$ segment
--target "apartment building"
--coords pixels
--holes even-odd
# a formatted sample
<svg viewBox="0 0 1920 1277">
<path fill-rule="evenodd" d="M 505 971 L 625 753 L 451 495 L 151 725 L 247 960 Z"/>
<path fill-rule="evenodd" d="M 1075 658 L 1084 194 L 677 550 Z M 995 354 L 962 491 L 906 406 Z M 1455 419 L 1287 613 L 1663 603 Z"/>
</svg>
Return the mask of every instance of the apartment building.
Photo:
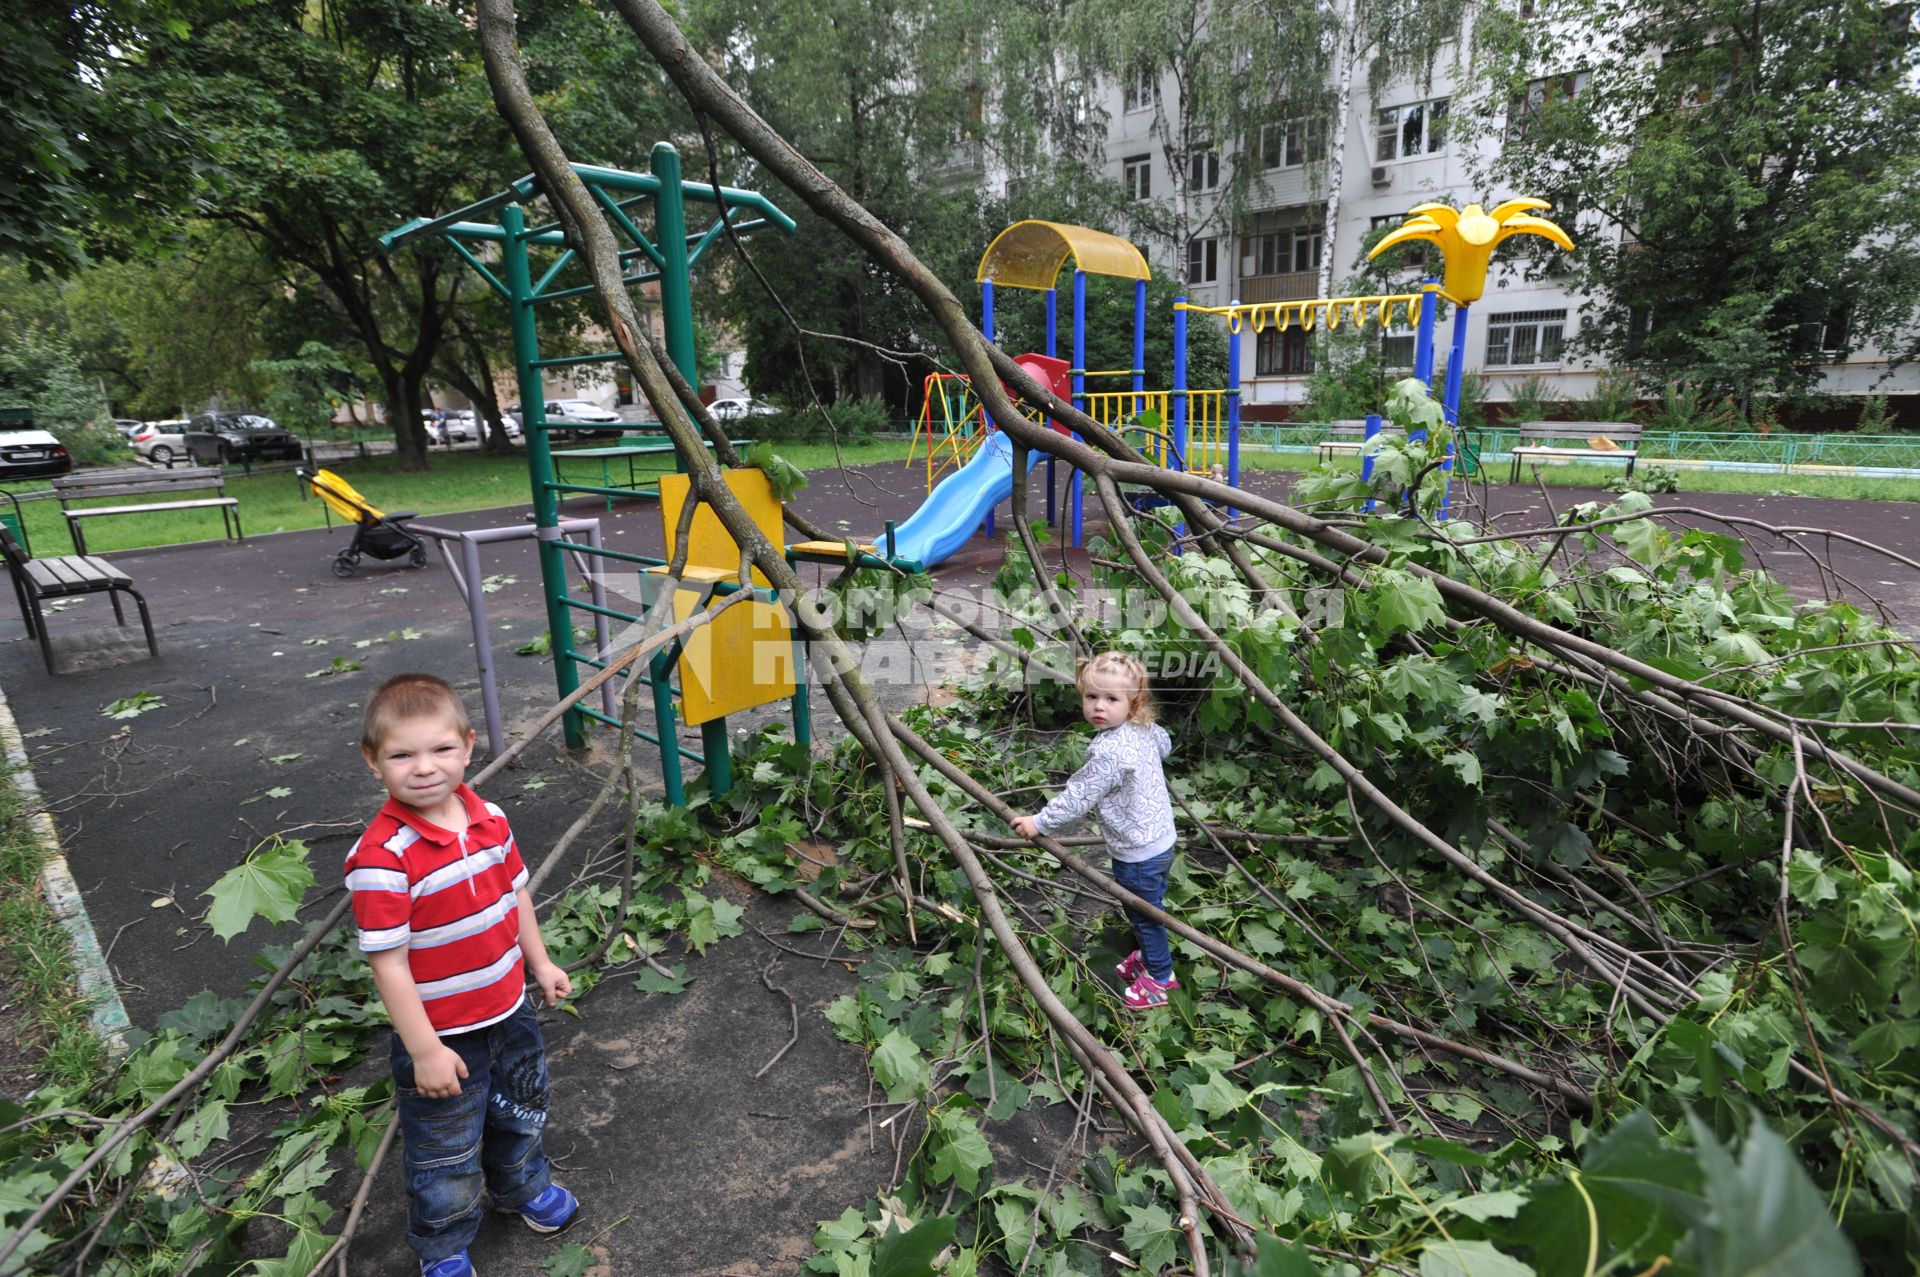
<svg viewBox="0 0 1920 1277">
<path fill-rule="evenodd" d="M 1188 298 L 1203 305 L 1307 299 L 1319 295 L 1322 266 L 1330 256 L 1334 291 L 1353 276 L 1371 230 L 1400 223 L 1410 208 L 1431 199 L 1460 205 L 1482 198 L 1471 173 L 1487 157 L 1471 148 L 1499 145 L 1500 131 L 1456 129 L 1456 84 L 1441 67 L 1429 83 L 1390 85 L 1376 95 L 1356 76 L 1341 149 L 1319 121 L 1299 120 L 1267 127 L 1245 148 L 1189 146 L 1170 163 L 1166 138 L 1181 135 L 1171 78 L 1147 73 L 1105 88 L 1108 170 L 1134 199 L 1176 205 L 1185 242 L 1142 242 L 1152 262 L 1183 270 Z M 1465 372 L 1480 375 L 1488 403 L 1505 403 L 1517 384 L 1536 376 L 1562 399 L 1590 396 L 1604 369 L 1565 349 L 1580 324 L 1580 295 L 1553 275 L 1533 280 L 1497 255 L 1485 295 L 1469 312 Z M 1310 335 L 1297 329 L 1242 334 L 1243 412 L 1249 420 L 1283 420 L 1305 401 L 1316 352 Z M 1898 410 L 1920 406 L 1920 369 L 1890 367 L 1884 355 L 1867 349 L 1825 368 L 1825 386 L 1839 395 L 1887 394 Z M 1248 211 L 1230 220 L 1221 196 L 1234 165 L 1256 166 Z M 1584 72 L 1538 80 L 1511 108 L 1523 113 L 1551 94 L 1580 92 Z M 1340 209 L 1330 239 L 1323 221 L 1331 155 L 1341 153 Z M 1391 363 L 1411 368 L 1414 339 L 1403 331 L 1380 339 L 1379 352 Z M 1575 237 L 1620 234 L 1618 227 L 1586 219 L 1561 225 Z M 1444 363 L 1451 311 L 1442 316 L 1440 361 Z M 1494 191 L 1495 200 L 1531 192 Z M 1822 349 L 1835 329 L 1823 329 Z M 1836 419 L 1850 424 L 1848 409 Z"/>
</svg>

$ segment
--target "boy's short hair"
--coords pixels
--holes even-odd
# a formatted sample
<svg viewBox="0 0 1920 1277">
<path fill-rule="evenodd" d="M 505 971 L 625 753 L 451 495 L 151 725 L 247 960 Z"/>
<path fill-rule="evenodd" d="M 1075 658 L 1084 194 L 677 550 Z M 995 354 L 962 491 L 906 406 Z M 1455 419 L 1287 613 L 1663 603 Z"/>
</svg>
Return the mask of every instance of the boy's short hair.
<svg viewBox="0 0 1920 1277">
<path fill-rule="evenodd" d="M 472 731 L 463 701 L 454 688 L 443 679 L 425 673 L 407 673 L 394 676 L 381 684 L 367 704 L 363 719 L 362 749 L 376 753 L 386 735 L 400 722 L 425 718 L 444 718 L 452 721 L 464 735 Z"/>
<path fill-rule="evenodd" d="M 1084 694 L 1090 678 L 1096 675 L 1116 675 L 1125 680 L 1131 692 L 1128 722 L 1149 726 L 1157 720 L 1157 711 L 1152 698 L 1149 674 L 1144 663 L 1134 654 L 1117 651 L 1107 651 L 1091 657 L 1081 659 L 1076 668 L 1075 682 L 1077 690 Z"/>
</svg>

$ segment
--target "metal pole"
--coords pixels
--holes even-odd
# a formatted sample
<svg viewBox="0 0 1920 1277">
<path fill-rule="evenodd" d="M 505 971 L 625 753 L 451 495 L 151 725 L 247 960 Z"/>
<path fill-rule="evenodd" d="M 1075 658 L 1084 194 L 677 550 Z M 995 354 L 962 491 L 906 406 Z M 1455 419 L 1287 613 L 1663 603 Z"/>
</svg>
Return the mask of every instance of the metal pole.
<svg viewBox="0 0 1920 1277">
<path fill-rule="evenodd" d="M 699 386 L 690 291 L 690 266 L 680 158 L 671 143 L 656 143 L 651 155 L 651 172 L 662 184 L 655 200 L 655 243 L 660 255 L 660 294 L 668 354 L 690 385 Z M 730 749 L 726 721 L 723 717 L 700 725 L 711 793 L 717 798 L 730 791 L 732 780 Z M 676 469 L 684 473 L 688 465 L 676 454 Z"/>
<path fill-rule="evenodd" d="M 1228 365 L 1226 393 L 1228 424 L 1228 461 L 1227 480 L 1230 486 L 1238 487 L 1240 475 L 1239 457 L 1241 402 L 1241 378 L 1242 358 L 1240 333 L 1234 330 L 1234 320 L 1230 318 L 1228 328 Z M 1236 513 L 1230 506 L 1226 512 L 1229 519 L 1236 517 Z M 1238 308 L 1239 302 L 1235 300 L 1229 303 L 1230 308 Z"/>
<path fill-rule="evenodd" d="M 1462 390 L 1469 306 L 1461 302 L 1455 306 L 1453 329 L 1446 375 L 1444 406 L 1448 423 L 1454 428 L 1454 438 L 1449 440 L 1446 458 L 1441 469 L 1446 477 L 1438 513 L 1441 520 L 1446 518 L 1450 503 L 1451 487 L 1459 435 L 1459 409 Z"/>
<path fill-rule="evenodd" d="M 1135 280 L 1134 309 L 1132 388 L 1135 396 L 1134 411 L 1138 415 L 1143 409 L 1145 339 L 1147 294 L 1147 285 L 1145 280 Z"/>
<path fill-rule="evenodd" d="M 1364 484 L 1369 483 L 1374 469 L 1375 457 L 1369 446 L 1382 429 L 1383 422 L 1380 414 L 1369 414 L 1365 419 L 1361 467 L 1361 477 Z M 1372 513 L 1376 505 L 1373 497 L 1367 497 L 1364 507 L 1366 512 Z"/>
<path fill-rule="evenodd" d="M 1074 406 L 1084 413 L 1087 409 L 1085 382 L 1086 349 L 1085 334 L 1086 294 L 1086 274 L 1076 267 L 1073 279 L 1073 363 L 1071 373 Z M 1078 549 L 1083 543 L 1083 521 L 1084 515 L 1083 476 L 1076 468 L 1071 479 L 1071 545 Z"/>
<path fill-rule="evenodd" d="M 566 654 L 571 651 L 571 614 L 563 601 L 567 587 L 564 558 L 555 543 L 561 538 L 549 436 L 545 428 L 545 399 L 538 370 L 539 348 L 533 305 L 524 211 L 516 203 L 502 207 L 503 255 L 518 386 L 521 400 L 539 561 L 558 693 L 561 699 L 570 698 L 579 685 L 577 667 Z M 585 717 L 570 709 L 563 718 L 564 738 L 569 749 L 586 745 Z"/>
<path fill-rule="evenodd" d="M 1177 465 L 1181 471 L 1187 470 L 1188 440 L 1187 362 L 1188 356 L 1188 313 L 1185 308 L 1187 299 L 1183 296 L 1175 298 L 1174 321 L 1174 355 L 1171 435 L 1176 458 L 1169 461 L 1169 465 Z"/>
<path fill-rule="evenodd" d="M 1045 353 L 1050 358 L 1057 358 L 1057 288 L 1048 288 L 1045 293 Z M 1046 516 L 1049 527 L 1057 526 L 1058 515 L 1056 508 L 1055 475 L 1055 458 L 1049 453 L 1046 459 Z"/>
<path fill-rule="evenodd" d="M 981 281 L 982 301 L 982 334 L 988 342 L 996 342 L 995 313 L 995 299 L 994 284 L 991 279 Z"/>
</svg>

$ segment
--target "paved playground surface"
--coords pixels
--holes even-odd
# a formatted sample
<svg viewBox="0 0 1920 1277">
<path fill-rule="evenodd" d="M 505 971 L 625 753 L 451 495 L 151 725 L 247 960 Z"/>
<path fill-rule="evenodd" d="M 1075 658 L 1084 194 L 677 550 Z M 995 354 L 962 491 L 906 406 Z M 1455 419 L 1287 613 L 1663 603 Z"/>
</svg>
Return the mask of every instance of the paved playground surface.
<svg viewBox="0 0 1920 1277">
<path fill-rule="evenodd" d="M 206 886 L 274 831 L 308 840 L 320 885 L 306 917 L 330 907 L 341 858 L 382 797 L 356 755 L 360 705 L 379 679 L 413 668 L 446 673 L 479 710 L 467 615 L 444 570 L 369 563 L 350 581 L 333 578 L 327 565 L 347 536 L 336 528 L 112 555 L 150 598 L 162 656 L 148 662 L 137 638 L 113 633 L 105 602 L 87 599 L 51 618 L 63 658 L 85 667 L 50 679 L 20 627 L 0 628 L 0 679 L 133 1022 L 143 1026 L 203 988 L 236 995 L 254 971 L 245 959 L 302 931 L 259 924 L 224 947 L 199 921 Z M 590 1211 L 575 1236 L 605 1256 L 604 1275 L 791 1273 L 808 1252 L 815 1224 L 862 1200 L 890 1178 L 894 1151 L 868 1131 L 868 1075 L 859 1050 L 837 1042 L 818 1010 L 855 984 L 852 963 L 784 954 L 750 931 L 686 961 L 694 983 L 679 997 L 641 995 L 627 979 L 606 982 L 572 1016 L 548 1016 L 556 1101 L 551 1150 Z M 551 666 L 514 650 L 545 630 L 532 544 L 521 542 L 483 547 L 501 698 L 510 733 L 525 729 L 555 698 Z M 570 757 L 552 732 L 489 785 L 535 864 L 594 792 L 605 751 Z M 1657 500 L 1777 523 L 1839 528 L 1920 559 L 1920 505 L 1681 494 Z M 891 464 L 817 476 L 794 504 L 832 530 L 865 537 L 924 498 L 924 472 Z M 354 1252 L 356 1273 L 407 1272 L 399 1182 L 389 1167 Z M 1836 545 L 1832 565 L 1920 629 L 1920 574 L 1850 546 Z M 663 540 L 654 503 L 572 501 L 566 514 L 600 518 L 608 545 L 657 556 Z M 549 1244 L 504 1223 L 489 1223 L 474 1255 L 486 1274 L 534 1273 Z M 949 634 L 930 644 L 913 677 L 880 689 L 897 706 L 930 696 L 926 683 L 963 669 L 971 647 Z M 937 572 L 942 587 L 983 586 L 1001 562 L 1002 544 L 977 538 Z M 1535 489 L 1494 487 L 1502 527 L 1549 523 Z M 1770 552 L 1765 560 L 1798 594 L 1818 597 L 1821 575 L 1804 552 Z M 763 1082 L 751 1077 L 788 1039 L 788 1009 L 759 976 L 778 957 L 770 976 L 800 1004 L 800 1043 Z M 760 928 L 781 939 L 794 909 L 722 881 Z M 521 509 L 426 518 L 459 529 L 517 523 Z M 106 705 L 144 691 L 165 704 L 129 721 L 103 717 Z M 816 740 L 838 734 L 829 707 L 815 699 Z M 1280 495 L 1292 477 L 1257 474 L 1250 485 Z M 612 822 L 583 840 L 581 854 L 613 837 Z M 792 940 L 794 948 L 826 952 L 830 936 Z M 1600 494 L 1553 490 L 1557 506 Z M 348 1084 L 378 1075 L 376 1061 L 350 1074 Z M 397 493 L 368 491 L 379 505 L 401 504 Z M 1045 508 L 1035 473 L 1031 510 Z M 362 667 L 332 674 L 338 657 Z"/>
</svg>

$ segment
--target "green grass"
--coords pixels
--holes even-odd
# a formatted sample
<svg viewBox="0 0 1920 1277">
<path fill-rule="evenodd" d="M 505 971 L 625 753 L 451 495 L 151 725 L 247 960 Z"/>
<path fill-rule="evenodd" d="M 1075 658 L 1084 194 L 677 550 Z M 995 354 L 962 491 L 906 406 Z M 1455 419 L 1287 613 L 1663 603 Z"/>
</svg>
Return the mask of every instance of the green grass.
<svg viewBox="0 0 1920 1277">
<path fill-rule="evenodd" d="M 69 939 L 49 909 L 41 889 L 40 874 L 48 853 L 35 837 L 23 803 L 11 783 L 0 776 L 0 978 L 10 990 L 10 999 L 25 1021 L 25 1050 L 39 1056 L 39 1076 L 54 1083 L 89 1083 L 101 1076 L 105 1065 L 105 1046 L 92 1030 L 89 1009 L 77 995 Z"/>
<path fill-rule="evenodd" d="M 1666 503 L 1683 498 L 1688 492 L 1802 496 L 1849 500 L 1920 501 L 1920 482 L 1899 479 L 1817 475 L 1813 476 L 1679 469 L 1679 491 L 1660 496 Z M 1624 466 L 1553 465 L 1539 467 L 1540 478 L 1550 487 L 1600 488 L 1623 473 Z M 1304 472 L 1316 467 L 1316 458 L 1310 454 L 1243 451 L 1242 462 L 1249 469 L 1279 472 Z M 1503 461 L 1490 464 L 1488 473 L 1497 486 L 1505 486 L 1509 464 Z M 1335 461 L 1336 468 L 1357 468 L 1357 459 L 1345 458 Z M 1534 482 L 1531 466 L 1523 469 L 1522 484 L 1531 487 Z M 1640 473 L 1654 463 L 1643 459 Z"/>
<path fill-rule="evenodd" d="M 531 497 L 524 455 L 495 458 L 475 452 L 434 453 L 425 472 L 407 472 L 389 457 L 328 463 L 378 508 L 414 510 L 426 517 L 453 512 L 526 505 Z M 230 471 L 226 492 L 239 500 L 243 526 L 249 535 L 325 526 L 325 511 L 291 472 L 250 477 Z M 87 521 L 86 536 L 90 554 L 218 539 L 224 534 L 218 509 L 117 516 Z M 41 500 L 22 503 L 28 533 L 35 553 L 44 556 L 73 553 L 67 526 L 56 502 Z M 905 460 L 910 442 L 887 440 L 842 448 L 841 455 L 846 465 Z M 775 444 L 776 452 L 804 471 L 831 469 L 835 463 L 831 444 Z M 565 469 L 568 480 L 598 485 L 600 477 L 592 463 L 576 462 Z M 16 494 L 47 488 L 44 483 L 9 485 Z M 138 499 L 110 498 L 90 504 L 139 504 Z M 583 501 L 576 500 L 573 512 L 582 512 Z"/>
</svg>

